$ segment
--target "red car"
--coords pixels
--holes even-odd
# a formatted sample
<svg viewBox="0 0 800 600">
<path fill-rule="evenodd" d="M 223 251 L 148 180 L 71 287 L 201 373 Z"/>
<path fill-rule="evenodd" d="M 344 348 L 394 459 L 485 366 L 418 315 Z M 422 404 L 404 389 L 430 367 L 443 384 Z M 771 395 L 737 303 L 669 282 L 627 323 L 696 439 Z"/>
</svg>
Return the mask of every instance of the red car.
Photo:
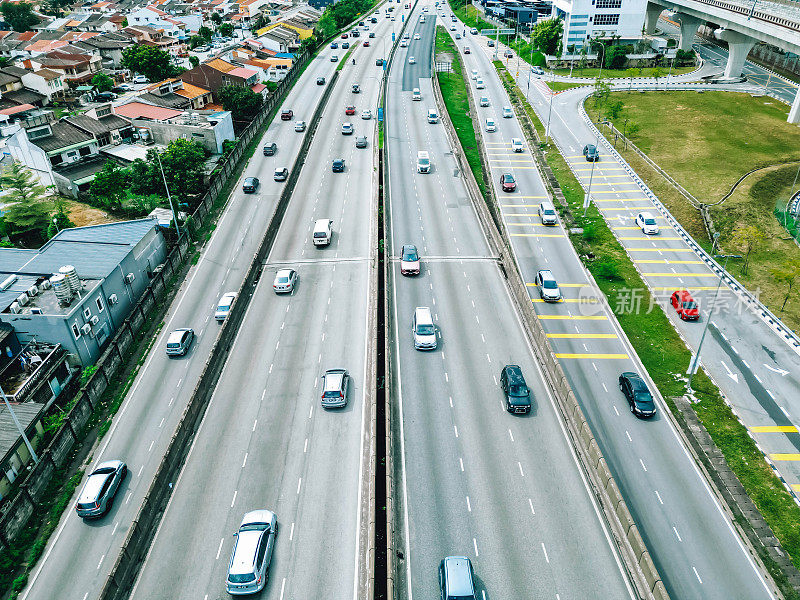
<svg viewBox="0 0 800 600">
<path fill-rule="evenodd" d="M 514 178 L 511 173 L 503 173 L 500 178 L 500 182 L 503 192 L 512 192 L 516 190 L 516 183 Z"/>
<path fill-rule="evenodd" d="M 699 311 L 696 303 L 687 290 L 678 290 L 673 293 L 671 297 L 671 303 L 682 320 L 699 320 Z"/>
<path fill-rule="evenodd" d="M 369 41 L 364 41 L 363 46 L 364 47 L 369 47 L 370 45 Z"/>
<path fill-rule="evenodd" d="M 293 117 L 293 111 L 290 109 L 283 109 L 281 112 L 281 120 L 287 121 L 292 119 Z"/>
<path fill-rule="evenodd" d="M 341 35 L 341 39 L 346 39 L 348 38 L 348 34 L 347 33 L 344 33 Z"/>
<path fill-rule="evenodd" d="M 354 115 L 356 111 L 355 106 L 346 106 L 345 110 L 345 114 L 348 115 Z"/>
</svg>

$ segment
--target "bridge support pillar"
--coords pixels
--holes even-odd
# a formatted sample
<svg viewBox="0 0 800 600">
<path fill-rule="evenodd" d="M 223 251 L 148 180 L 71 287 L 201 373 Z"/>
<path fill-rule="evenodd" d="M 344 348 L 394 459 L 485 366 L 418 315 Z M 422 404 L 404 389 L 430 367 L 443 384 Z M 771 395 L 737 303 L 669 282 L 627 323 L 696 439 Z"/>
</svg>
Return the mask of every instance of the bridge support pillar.
<svg viewBox="0 0 800 600">
<path fill-rule="evenodd" d="M 724 74 L 724 78 L 736 78 L 741 77 L 746 59 L 756 40 L 739 32 L 728 29 L 720 29 L 715 32 L 715 37 L 728 43 L 728 58 Z"/>
<path fill-rule="evenodd" d="M 788 120 L 789 123 L 800 124 L 800 91 L 795 96 L 794 100 L 789 113 Z"/>
<path fill-rule="evenodd" d="M 694 38 L 697 32 L 699 27 L 703 22 L 699 19 L 695 17 L 679 13 L 675 13 L 675 18 L 679 20 L 681 25 L 680 29 L 681 33 L 679 48 L 685 51 L 691 50 Z"/>
<path fill-rule="evenodd" d="M 645 32 L 648 34 L 653 34 L 655 33 L 660 14 L 663 12 L 664 8 L 663 6 L 653 3 L 648 2 L 646 7 L 645 28 Z"/>
</svg>

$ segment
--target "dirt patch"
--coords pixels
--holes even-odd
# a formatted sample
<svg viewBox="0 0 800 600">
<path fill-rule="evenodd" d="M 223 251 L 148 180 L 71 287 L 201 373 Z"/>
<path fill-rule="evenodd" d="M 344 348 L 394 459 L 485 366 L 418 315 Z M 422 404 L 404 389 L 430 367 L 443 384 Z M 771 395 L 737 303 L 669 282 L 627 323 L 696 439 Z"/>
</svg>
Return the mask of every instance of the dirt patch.
<svg viewBox="0 0 800 600">
<path fill-rule="evenodd" d="M 70 200 L 66 202 L 66 208 L 69 218 L 77 227 L 103 224 L 121 221 L 123 219 L 114 216 L 102 210 L 80 202 Z"/>
<path fill-rule="evenodd" d="M 435 55 L 435 62 L 445 62 L 454 63 L 455 59 L 452 53 L 446 52 L 441 52 L 437 51 Z"/>
</svg>

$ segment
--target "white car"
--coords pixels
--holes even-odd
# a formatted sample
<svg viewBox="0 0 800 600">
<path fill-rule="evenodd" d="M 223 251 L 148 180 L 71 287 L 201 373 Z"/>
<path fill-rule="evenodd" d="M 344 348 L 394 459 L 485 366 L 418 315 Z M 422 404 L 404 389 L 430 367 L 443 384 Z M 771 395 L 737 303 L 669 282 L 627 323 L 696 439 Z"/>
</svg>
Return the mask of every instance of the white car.
<svg viewBox="0 0 800 600">
<path fill-rule="evenodd" d="M 496 130 L 496 125 L 493 119 L 489 118 L 487 118 L 485 122 L 485 130 L 488 132 L 495 132 Z"/>
<path fill-rule="evenodd" d="M 488 97 L 484 96 L 480 98 L 479 105 L 481 107 L 488 107 L 490 106 L 490 102 Z"/>
<path fill-rule="evenodd" d="M 287 268 L 285 269 L 280 269 L 276 274 L 273 285 L 274 293 L 291 293 L 294 289 L 297 278 L 297 271 Z"/>
<path fill-rule="evenodd" d="M 503 118 L 513 118 L 514 114 L 513 111 L 511 107 L 505 106 L 502 110 L 502 114 Z"/>
<path fill-rule="evenodd" d="M 217 321 L 224 321 L 228 315 L 235 300 L 237 295 L 235 292 L 230 292 L 223 294 L 218 303 L 214 316 Z"/>
<path fill-rule="evenodd" d="M 450 31 L 456 31 L 456 27 L 455 25 L 451 25 L 450 27 Z"/>
<path fill-rule="evenodd" d="M 477 70 L 475 69 L 474 68 L 471 72 L 471 79 L 475 80 L 477 79 L 479 74 Z"/>
<path fill-rule="evenodd" d="M 524 146 L 522 140 L 519 138 L 512 138 L 511 145 L 512 151 L 520 153 L 524 151 Z"/>
<path fill-rule="evenodd" d="M 408 47 L 408 41 L 406 40 L 402 40 L 400 44 L 400 47 L 404 48 Z"/>
<path fill-rule="evenodd" d="M 301 132 L 305 131 L 306 127 L 306 122 L 303 120 L 299 120 L 295 122 L 295 131 L 297 132 Z"/>
<path fill-rule="evenodd" d="M 349 135 L 353 134 L 354 130 L 352 123 L 348 122 L 346 122 L 342 124 L 341 131 L 343 135 Z"/>
<path fill-rule="evenodd" d="M 150 83 L 149 79 L 145 76 L 143 75 L 139 75 L 135 77 L 134 76 L 133 83 L 136 84 L 145 84 Z"/>
<path fill-rule="evenodd" d="M 410 56 L 408 59 L 408 63 L 411 64 L 416 64 L 416 61 L 414 56 Z"/>
<path fill-rule="evenodd" d="M 371 110 L 367 109 L 364 109 L 361 114 L 361 118 L 364 120 L 370 120 L 372 116 L 371 114 Z"/>
<path fill-rule="evenodd" d="M 413 37 L 414 40 L 420 40 L 421 38 L 420 34 L 419 33 L 415 33 Z"/>
<path fill-rule="evenodd" d="M 476 81 L 476 89 L 485 89 L 485 85 L 483 80 L 482 78 L 478 78 Z"/>
<path fill-rule="evenodd" d="M 659 233 L 659 228 L 653 215 L 649 212 L 640 212 L 635 219 L 636 224 L 642 231 L 645 235 L 655 235 Z"/>
</svg>

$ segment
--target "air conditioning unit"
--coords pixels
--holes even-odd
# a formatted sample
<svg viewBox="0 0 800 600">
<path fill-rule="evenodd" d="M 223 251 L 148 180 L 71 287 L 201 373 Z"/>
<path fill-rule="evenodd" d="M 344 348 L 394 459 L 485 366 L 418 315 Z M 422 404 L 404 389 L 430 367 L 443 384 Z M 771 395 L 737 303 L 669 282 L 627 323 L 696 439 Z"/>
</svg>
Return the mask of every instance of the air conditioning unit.
<svg viewBox="0 0 800 600">
<path fill-rule="evenodd" d="M 30 314 L 34 314 L 39 315 L 43 314 L 43 312 L 41 308 L 31 308 L 30 310 Z"/>
<path fill-rule="evenodd" d="M 98 325 L 96 324 L 100 321 L 99 320 L 98 316 L 94 315 L 93 315 L 90 320 L 91 325 Z"/>
<path fill-rule="evenodd" d="M 125 277 L 125 282 L 129 284 L 132 284 L 135 279 L 135 275 L 132 273 L 128 273 Z"/>
<path fill-rule="evenodd" d="M 90 324 L 86 323 L 81 328 L 81 330 L 84 335 L 88 335 L 91 331 L 91 327 Z"/>
<path fill-rule="evenodd" d="M 15 314 L 19 314 L 21 312 L 21 308 L 17 302 L 12 302 L 9 309 L 11 313 Z"/>
<path fill-rule="evenodd" d="M 49 279 L 45 279 L 39 284 L 39 288 L 42 290 L 46 290 L 51 289 L 52 285 Z"/>
<path fill-rule="evenodd" d="M 116 294 L 111 294 L 108 299 L 109 304 L 112 305 L 116 304 L 118 302 L 118 298 Z"/>
<path fill-rule="evenodd" d="M 32 286 L 26 290 L 26 294 L 30 297 L 32 298 L 36 296 L 39 292 L 38 286 L 34 285 Z"/>
<path fill-rule="evenodd" d="M 29 298 L 27 294 L 21 294 L 21 295 L 17 297 L 16 301 L 18 302 L 20 306 L 26 306 L 29 302 Z"/>
</svg>

